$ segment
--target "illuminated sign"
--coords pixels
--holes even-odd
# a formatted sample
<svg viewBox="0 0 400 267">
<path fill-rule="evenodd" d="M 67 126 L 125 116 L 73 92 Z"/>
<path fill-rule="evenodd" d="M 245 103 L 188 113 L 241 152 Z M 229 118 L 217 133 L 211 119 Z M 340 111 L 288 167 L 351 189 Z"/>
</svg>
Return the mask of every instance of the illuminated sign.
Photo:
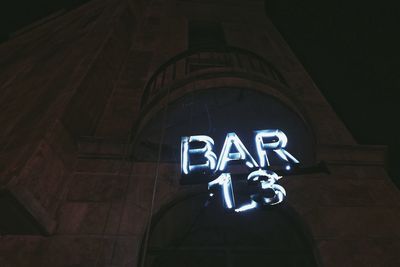
<svg viewBox="0 0 400 267">
<path fill-rule="evenodd" d="M 189 175 L 193 173 L 199 173 L 218 177 L 208 183 L 208 188 L 211 192 L 210 197 L 214 196 L 213 190 L 221 192 L 223 204 L 225 208 L 239 212 L 255 208 L 261 205 L 274 205 L 282 202 L 286 194 L 284 188 L 276 183 L 281 177 L 271 170 L 267 169 L 270 165 L 270 158 L 273 156 L 284 162 L 286 171 L 290 171 L 292 164 L 299 164 L 298 160 L 285 149 L 288 141 L 286 135 L 278 129 L 255 131 L 254 139 L 258 162 L 253 157 L 235 132 L 227 133 L 219 158 L 214 151 L 214 141 L 211 137 L 204 135 L 199 135 L 181 138 L 181 166 L 183 175 Z M 248 183 L 258 184 L 260 189 L 258 193 L 250 196 L 250 202 L 243 205 L 237 208 L 235 204 L 233 185 L 231 175 L 227 170 L 229 166 L 234 163 L 241 163 L 251 170 L 247 178 Z"/>
</svg>

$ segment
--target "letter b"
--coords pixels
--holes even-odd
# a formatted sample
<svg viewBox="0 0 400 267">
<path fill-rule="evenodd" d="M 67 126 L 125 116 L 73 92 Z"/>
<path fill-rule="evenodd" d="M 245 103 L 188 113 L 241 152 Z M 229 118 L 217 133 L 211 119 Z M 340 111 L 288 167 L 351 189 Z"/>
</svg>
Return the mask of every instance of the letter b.
<svg viewBox="0 0 400 267">
<path fill-rule="evenodd" d="M 212 150 L 214 145 L 214 141 L 211 137 L 204 135 L 196 135 L 198 136 L 182 137 L 181 142 L 181 165 L 183 174 L 188 174 L 193 171 L 201 171 L 208 170 L 212 171 L 216 168 L 217 158 L 216 154 Z M 191 156 L 202 156 L 206 159 L 205 163 L 199 164 L 191 164 Z M 197 142 L 204 143 L 204 146 L 195 148 L 190 148 L 190 143 Z"/>
</svg>

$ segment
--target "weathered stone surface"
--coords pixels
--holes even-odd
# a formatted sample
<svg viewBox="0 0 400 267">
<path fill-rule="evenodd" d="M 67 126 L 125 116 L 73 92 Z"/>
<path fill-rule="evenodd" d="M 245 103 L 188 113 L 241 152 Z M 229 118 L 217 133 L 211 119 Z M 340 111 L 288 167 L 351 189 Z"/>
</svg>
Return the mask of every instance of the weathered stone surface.
<svg viewBox="0 0 400 267">
<path fill-rule="evenodd" d="M 58 218 L 59 223 L 57 233 L 66 234 L 102 234 L 104 231 L 110 209 L 110 204 L 106 203 L 80 202 L 67 202 L 60 207 L 60 214 Z"/>
<path fill-rule="evenodd" d="M 149 207 L 145 208 L 128 202 L 125 206 L 120 225 L 119 230 L 119 234 L 126 235 L 140 235 L 145 230 L 146 224 L 149 220 L 149 213 L 150 215 Z"/>
<path fill-rule="evenodd" d="M 99 138 L 88 137 L 84 138 L 80 138 L 78 145 L 78 150 L 81 158 L 88 158 L 92 157 L 97 158 L 102 157 L 109 158 L 113 157 L 118 159 L 119 158 L 128 158 L 129 154 L 130 145 L 127 141 L 127 139 L 119 139 Z"/>
<path fill-rule="evenodd" d="M 149 219 L 149 216 L 151 207 L 153 191 L 154 181 L 154 177 L 148 176 L 132 176 L 129 184 L 128 191 L 126 195 L 126 199 L 124 204 L 122 216 L 119 231 L 122 234 L 140 234 L 144 230 L 146 223 Z"/>
<path fill-rule="evenodd" d="M 355 164 L 351 165 L 347 164 L 329 164 L 328 168 L 332 175 L 335 175 L 336 179 L 356 178 L 363 179 L 389 179 L 385 168 L 381 165 Z"/>
<path fill-rule="evenodd" d="M 119 231 L 121 227 L 123 213 L 125 205 L 125 199 L 121 199 L 121 200 L 111 202 L 111 204 L 106 224 L 104 232 L 104 234 L 109 235 L 120 235 Z M 133 223 L 135 222 L 130 222 Z"/>
<path fill-rule="evenodd" d="M 30 236 L 2 236 L 0 239 L 0 265 L 3 267 L 13 267 L 18 266 L 25 267 L 29 267 L 38 262 L 40 262 L 41 258 L 47 253 L 43 249 L 43 242 L 44 238 L 40 237 Z"/>
<path fill-rule="evenodd" d="M 123 174 L 128 175 L 131 171 L 131 164 L 128 160 L 108 159 L 92 159 L 89 158 L 85 159 L 78 159 L 76 169 L 77 172 L 87 173 L 86 172 L 92 173 L 115 174 Z"/>
<path fill-rule="evenodd" d="M 133 166 L 132 173 L 132 175 L 137 176 L 150 176 L 154 177 L 156 173 L 156 165 L 155 163 L 143 162 L 135 162 Z"/>
<path fill-rule="evenodd" d="M 140 245 L 140 241 L 139 237 L 135 236 L 131 236 L 133 237 L 118 239 L 115 244 L 112 262 L 112 266 L 137 266 L 138 257 L 138 253 Z"/>
<path fill-rule="evenodd" d="M 303 217 L 307 224 L 309 224 L 315 238 L 326 238 L 351 239 L 374 238 L 400 238 L 400 231 L 396 225 L 400 215 L 398 207 L 345 207 L 339 206 L 333 207 L 325 206 L 323 207 L 319 207 L 309 210 L 307 214 L 303 214 Z"/>
<path fill-rule="evenodd" d="M 381 239 L 362 239 L 358 240 L 354 239 L 334 239 L 318 240 L 318 248 L 322 257 L 322 264 L 327 267 L 334 266 L 342 266 L 346 267 L 359 266 L 386 266 L 390 267 L 398 266 L 400 263 L 400 256 L 398 252 L 400 248 L 400 241 L 397 239 Z"/>
<path fill-rule="evenodd" d="M 385 161 L 386 151 L 386 147 L 382 146 L 363 146 L 359 145 L 355 146 L 345 145 L 320 145 L 317 147 L 318 159 L 323 160 L 330 162 L 343 162 L 341 163 L 350 162 L 357 162 L 366 164 L 371 165 L 382 165 Z"/>
<path fill-rule="evenodd" d="M 51 266 L 89 266 L 87 267 L 104 266 L 110 263 L 111 259 L 110 251 L 109 251 L 111 240 L 105 238 L 85 236 L 87 237 L 62 236 L 64 237 L 55 237 L 49 238 L 43 248 L 47 252 L 40 263 L 40 266 L 50 267 Z"/>
<path fill-rule="evenodd" d="M 128 176 L 114 175 L 81 174 L 76 174 L 72 179 L 72 183 L 68 193 L 67 199 L 70 201 L 90 201 L 97 202 L 112 201 L 119 200 L 124 197 L 125 191 L 127 186 Z"/>
<path fill-rule="evenodd" d="M 378 206 L 398 206 L 399 196 L 398 192 L 393 188 L 389 181 L 385 180 L 351 178 L 345 179 L 332 175 L 327 175 L 319 177 L 293 176 L 286 177 L 279 182 L 282 185 L 290 192 L 287 197 L 289 202 L 296 206 L 342 206 L 346 207 L 357 206 L 373 207 Z"/>
<path fill-rule="evenodd" d="M 51 214 L 53 214 L 57 208 L 65 186 L 69 174 L 62 162 L 47 143 L 42 142 L 33 156 L 28 162 L 15 183 L 19 186 L 27 188 L 49 212 Z"/>
</svg>

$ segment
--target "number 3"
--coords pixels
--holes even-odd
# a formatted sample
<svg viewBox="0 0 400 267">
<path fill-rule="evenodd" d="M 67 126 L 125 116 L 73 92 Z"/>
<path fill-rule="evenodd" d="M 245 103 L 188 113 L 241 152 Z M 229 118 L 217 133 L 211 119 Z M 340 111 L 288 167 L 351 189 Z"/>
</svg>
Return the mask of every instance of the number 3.
<svg viewBox="0 0 400 267">
<path fill-rule="evenodd" d="M 251 196 L 251 199 L 261 204 L 266 205 L 275 205 L 281 203 L 286 195 L 286 191 L 283 187 L 274 183 L 278 180 L 283 177 L 277 175 L 275 172 L 268 170 L 264 170 L 260 169 L 249 174 L 247 178 L 247 182 L 259 182 L 261 187 L 261 192 Z M 275 194 L 272 196 L 268 196 L 267 190 L 272 190 Z"/>
</svg>

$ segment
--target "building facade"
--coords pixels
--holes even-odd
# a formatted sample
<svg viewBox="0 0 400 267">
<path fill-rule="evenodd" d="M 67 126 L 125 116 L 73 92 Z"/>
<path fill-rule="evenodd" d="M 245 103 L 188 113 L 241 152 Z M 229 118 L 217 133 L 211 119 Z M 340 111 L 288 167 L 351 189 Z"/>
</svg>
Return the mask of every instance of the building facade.
<svg viewBox="0 0 400 267">
<path fill-rule="evenodd" d="M 385 147 L 359 145 L 334 112 L 283 39 L 266 16 L 263 1 L 215 0 L 93 0 L 83 6 L 22 31 L 0 47 L 1 123 L 0 186 L 0 266 L 269 266 L 399 266 L 400 234 L 397 224 L 400 218 L 399 193 L 385 172 Z M 287 149 L 300 163 L 291 171 L 282 171 L 278 163 L 275 167 L 284 177 L 278 182 L 286 190 L 286 198 L 277 205 L 261 206 L 247 212 L 233 212 L 223 208 L 223 190 L 211 191 L 218 196 L 210 198 L 210 178 L 182 175 L 181 137 L 201 135 L 213 138 L 218 158 L 227 133 L 235 133 L 254 156 L 254 130 L 280 129 L 287 135 Z M 251 193 L 242 172 L 231 166 L 236 204 L 249 202 Z"/>
</svg>

